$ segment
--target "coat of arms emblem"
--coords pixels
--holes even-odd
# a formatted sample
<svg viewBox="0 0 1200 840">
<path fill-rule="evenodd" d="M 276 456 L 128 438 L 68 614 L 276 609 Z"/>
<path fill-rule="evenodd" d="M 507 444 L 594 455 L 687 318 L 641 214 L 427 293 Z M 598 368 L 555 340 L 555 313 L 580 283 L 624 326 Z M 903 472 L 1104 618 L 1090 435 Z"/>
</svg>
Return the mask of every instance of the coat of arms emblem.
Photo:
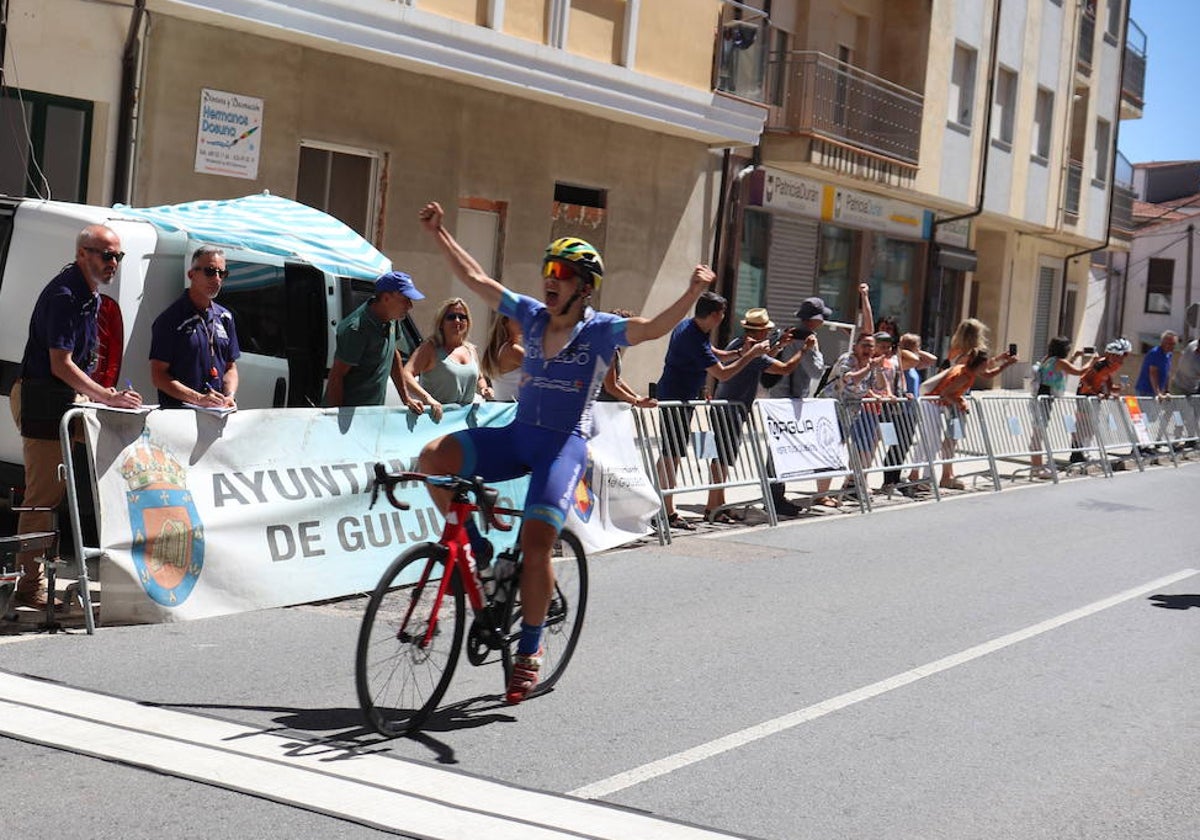
<svg viewBox="0 0 1200 840">
<path fill-rule="evenodd" d="M 132 539 L 131 553 L 140 581 L 149 597 L 163 606 L 175 607 L 188 598 L 203 568 L 204 542 L 203 526 L 186 483 L 186 468 L 166 449 L 151 441 L 146 433 L 121 465 L 121 473 L 128 486 L 127 497 Z"/>
</svg>

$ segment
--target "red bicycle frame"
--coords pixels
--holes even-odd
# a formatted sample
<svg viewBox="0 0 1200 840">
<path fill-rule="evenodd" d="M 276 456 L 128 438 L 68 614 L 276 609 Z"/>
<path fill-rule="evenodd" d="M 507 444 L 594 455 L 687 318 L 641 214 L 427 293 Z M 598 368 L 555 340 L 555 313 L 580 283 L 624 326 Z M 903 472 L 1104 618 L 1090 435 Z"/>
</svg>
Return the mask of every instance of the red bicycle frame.
<svg viewBox="0 0 1200 840">
<path fill-rule="evenodd" d="M 484 598 L 474 566 L 466 524 L 470 516 L 480 509 L 480 505 L 469 500 L 459 478 L 453 477 L 432 476 L 420 473 L 403 473 L 395 477 L 395 481 L 418 480 L 435 486 L 448 485 L 454 492 L 438 543 L 446 552 L 444 563 L 446 571 L 438 585 L 429 622 L 420 644 L 423 649 L 432 642 L 441 606 L 456 571 L 465 591 L 473 613 L 479 614 L 485 607 Z M 494 515 L 520 516 L 520 511 L 488 505 L 484 513 L 491 526 L 503 531 L 511 530 L 511 524 L 506 525 L 497 521 Z M 423 591 L 438 560 L 430 557 L 417 584 L 419 591 Z M 405 632 L 417 601 L 412 599 L 397 634 Z M 385 489 L 391 502 L 399 508 L 402 504 L 395 501 L 390 483 Z M 480 492 L 480 485 L 474 485 L 476 492 Z"/>
</svg>

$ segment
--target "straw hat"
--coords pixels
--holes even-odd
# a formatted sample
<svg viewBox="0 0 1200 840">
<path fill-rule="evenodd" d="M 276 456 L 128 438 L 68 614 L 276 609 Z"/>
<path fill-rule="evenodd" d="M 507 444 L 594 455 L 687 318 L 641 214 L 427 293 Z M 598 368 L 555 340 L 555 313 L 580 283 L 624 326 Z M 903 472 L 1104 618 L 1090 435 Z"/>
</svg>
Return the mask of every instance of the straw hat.
<svg viewBox="0 0 1200 840">
<path fill-rule="evenodd" d="M 746 329 L 771 329 L 775 326 L 769 317 L 768 310 L 764 308 L 752 308 L 747 311 L 745 316 L 741 322 L 742 327 Z"/>
</svg>

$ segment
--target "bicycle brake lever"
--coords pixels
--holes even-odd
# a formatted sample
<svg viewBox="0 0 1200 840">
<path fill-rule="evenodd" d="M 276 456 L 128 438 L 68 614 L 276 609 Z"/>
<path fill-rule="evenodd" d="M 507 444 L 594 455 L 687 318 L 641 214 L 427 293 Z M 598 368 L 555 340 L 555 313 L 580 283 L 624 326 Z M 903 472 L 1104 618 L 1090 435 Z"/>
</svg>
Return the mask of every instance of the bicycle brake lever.
<svg viewBox="0 0 1200 840">
<path fill-rule="evenodd" d="M 374 479 L 372 483 L 372 489 L 370 502 L 368 508 L 372 509 L 378 500 L 380 485 L 387 483 L 387 475 L 386 470 L 382 464 L 377 462 L 374 466 Z"/>
</svg>

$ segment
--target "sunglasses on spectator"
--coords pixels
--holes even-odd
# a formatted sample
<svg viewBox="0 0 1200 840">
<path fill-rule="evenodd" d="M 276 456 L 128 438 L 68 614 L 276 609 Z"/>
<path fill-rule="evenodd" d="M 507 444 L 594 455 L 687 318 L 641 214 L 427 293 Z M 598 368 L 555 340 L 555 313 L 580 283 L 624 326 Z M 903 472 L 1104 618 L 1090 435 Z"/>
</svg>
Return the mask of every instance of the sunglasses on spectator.
<svg viewBox="0 0 1200 840">
<path fill-rule="evenodd" d="M 200 271 L 208 277 L 218 277 L 221 279 L 226 279 L 230 273 L 228 269 L 219 269 L 212 266 L 196 267 L 194 270 Z"/>
<path fill-rule="evenodd" d="M 579 276 L 577 271 L 571 264 L 558 261 L 551 260 L 544 263 L 543 270 L 543 278 L 552 278 L 559 281 L 568 280 Z"/>
<path fill-rule="evenodd" d="M 458 321 L 465 322 L 469 321 L 469 316 L 463 313 L 459 313 L 449 312 L 444 317 L 444 321 Z"/>
<path fill-rule="evenodd" d="M 100 256 L 104 262 L 113 261 L 120 263 L 125 256 L 125 252 L 108 250 L 87 246 L 83 246 L 85 250 Z"/>
</svg>

